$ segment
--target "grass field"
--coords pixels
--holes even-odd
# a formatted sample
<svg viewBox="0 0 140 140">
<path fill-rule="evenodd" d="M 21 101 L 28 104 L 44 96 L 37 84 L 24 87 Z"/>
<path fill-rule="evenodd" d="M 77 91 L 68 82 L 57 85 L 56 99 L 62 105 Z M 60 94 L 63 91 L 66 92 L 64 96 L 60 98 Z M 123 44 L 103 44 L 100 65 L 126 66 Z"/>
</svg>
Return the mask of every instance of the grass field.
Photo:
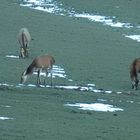
<svg viewBox="0 0 140 140">
<path fill-rule="evenodd" d="M 0 77 L 0 83 L 5 83 L 13 86 L 9 87 L 5 86 L 0 86 L 0 117 L 9 117 L 9 120 L 0 120 L 0 140 L 67 140 L 94 140 L 138 140 L 139 138 L 140 93 L 139 94 L 140 87 L 137 92 L 131 89 L 131 83 L 129 77 L 129 66 L 133 59 L 140 56 L 140 48 L 139 43 L 123 36 L 122 33 L 139 33 L 139 30 L 114 28 L 79 18 L 70 18 L 66 16 L 61 16 L 38 11 L 24 7 L 20 7 L 16 2 L 16 0 L 1 0 L 0 9 L 0 44 L 1 48 L 0 55 L 1 64 Z M 97 89 L 113 90 L 113 93 L 109 94 L 89 92 L 85 92 L 73 90 L 68 90 L 45 88 L 17 87 L 20 81 L 20 76 L 23 71 L 31 62 L 34 57 L 43 54 L 52 54 L 56 60 L 56 65 L 60 66 L 64 68 L 68 78 L 74 80 L 70 82 L 65 79 L 61 79 L 57 78 L 53 80 L 54 85 L 76 85 L 95 84 Z M 101 7 L 99 1 L 93 1 L 93 4 L 97 11 L 99 11 L 107 16 L 111 16 L 116 15 L 118 20 L 125 21 L 138 25 L 139 14 L 138 11 L 140 2 L 135 0 L 133 6 L 132 1 L 127 0 L 126 6 L 122 0 L 117 1 L 117 5 L 120 6 L 124 5 L 119 12 L 112 9 L 112 5 L 116 5 L 114 1 L 110 0 L 111 4 L 102 1 Z M 17 42 L 17 33 L 21 27 L 27 27 L 34 39 L 31 43 L 30 57 L 27 59 L 15 59 L 4 57 L 7 55 L 19 55 L 19 46 Z M 98 99 L 105 99 L 103 103 L 113 105 L 124 109 L 124 111 L 112 112 L 101 112 L 82 110 L 72 107 L 64 106 L 68 103 L 88 103 L 103 102 Z M 72 1 L 67 3 L 65 0 L 61 0 L 65 3 L 65 7 L 70 5 L 79 10 L 84 9 L 88 12 L 92 12 L 92 7 L 84 0 L 81 5 L 78 1 Z M 36 77 L 32 76 L 27 83 L 36 84 Z M 116 94 L 117 91 L 121 91 L 121 94 Z M 86 10 L 87 6 L 89 11 Z"/>
</svg>

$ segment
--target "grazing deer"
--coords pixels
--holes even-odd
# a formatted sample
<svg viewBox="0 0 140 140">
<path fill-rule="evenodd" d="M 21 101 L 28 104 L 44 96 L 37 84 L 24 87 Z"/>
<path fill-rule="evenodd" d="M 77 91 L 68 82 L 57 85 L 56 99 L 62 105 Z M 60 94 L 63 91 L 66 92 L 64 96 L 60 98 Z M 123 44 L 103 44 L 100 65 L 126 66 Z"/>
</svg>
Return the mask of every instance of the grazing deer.
<svg viewBox="0 0 140 140">
<path fill-rule="evenodd" d="M 51 87 L 52 85 L 52 70 L 51 72 L 53 64 L 55 63 L 55 59 L 50 55 L 42 55 L 44 56 L 40 56 L 36 57 L 28 67 L 22 74 L 21 78 L 21 82 L 22 84 L 26 82 L 29 75 L 30 77 L 31 73 L 32 75 L 34 71 L 37 71 L 37 85 L 40 85 L 41 83 L 41 79 L 40 75 L 41 71 L 45 71 L 46 73 L 46 77 L 48 74 L 48 70 L 50 70 L 51 74 Z M 44 80 L 44 85 L 46 85 L 45 78 Z"/>
<path fill-rule="evenodd" d="M 28 57 L 29 53 L 28 52 L 29 47 L 28 49 L 31 40 L 31 36 L 27 28 L 21 28 L 18 34 L 18 41 L 20 45 L 20 56 L 23 58 Z"/>
<path fill-rule="evenodd" d="M 138 74 L 140 71 L 140 58 L 136 58 L 132 63 L 130 67 L 130 76 L 132 83 L 132 89 L 136 88 L 135 89 L 137 90 L 138 85 L 139 81 L 138 78 Z"/>
</svg>

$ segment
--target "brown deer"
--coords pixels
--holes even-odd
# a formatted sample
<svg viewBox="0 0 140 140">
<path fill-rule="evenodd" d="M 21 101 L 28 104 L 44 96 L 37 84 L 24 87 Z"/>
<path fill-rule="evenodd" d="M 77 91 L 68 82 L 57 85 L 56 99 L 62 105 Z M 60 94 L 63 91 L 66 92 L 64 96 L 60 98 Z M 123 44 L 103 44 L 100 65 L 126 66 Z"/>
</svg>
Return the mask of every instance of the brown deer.
<svg viewBox="0 0 140 140">
<path fill-rule="evenodd" d="M 28 66 L 28 67 L 22 74 L 21 78 L 21 82 L 22 84 L 26 82 L 28 77 L 32 74 L 33 74 L 34 71 L 37 71 L 37 85 L 39 86 L 41 84 L 41 80 L 40 73 L 43 71 L 45 71 L 47 77 L 48 73 L 48 70 L 50 70 L 51 74 L 51 87 L 52 85 L 52 73 L 51 69 L 52 71 L 52 66 L 54 65 L 55 61 L 54 57 L 50 55 L 42 55 L 44 56 L 39 56 L 33 59 L 32 63 Z M 46 85 L 46 82 L 44 78 L 44 85 Z"/>
<path fill-rule="evenodd" d="M 134 87 L 137 91 L 139 81 L 138 78 L 138 74 L 140 71 L 140 58 L 136 58 L 132 63 L 130 66 L 130 76 L 132 83 L 132 89 L 134 89 Z"/>
<path fill-rule="evenodd" d="M 30 42 L 31 40 L 31 36 L 27 28 L 21 28 L 18 34 L 18 41 L 20 45 L 20 57 L 24 58 L 27 57 L 28 57 L 29 53 L 28 51 Z"/>
</svg>

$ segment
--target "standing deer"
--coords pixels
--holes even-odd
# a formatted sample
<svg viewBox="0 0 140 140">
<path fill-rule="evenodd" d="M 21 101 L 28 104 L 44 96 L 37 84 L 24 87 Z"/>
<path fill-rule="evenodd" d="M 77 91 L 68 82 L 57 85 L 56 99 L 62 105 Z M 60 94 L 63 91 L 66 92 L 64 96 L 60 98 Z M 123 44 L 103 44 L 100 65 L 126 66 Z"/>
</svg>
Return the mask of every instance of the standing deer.
<svg viewBox="0 0 140 140">
<path fill-rule="evenodd" d="M 44 56 L 39 56 L 33 59 L 32 63 L 28 66 L 28 67 L 22 74 L 21 78 L 21 82 L 22 84 L 26 82 L 29 75 L 30 77 L 31 73 L 32 75 L 34 71 L 37 71 L 37 85 L 39 86 L 41 84 L 41 80 L 40 73 L 43 71 L 47 72 L 46 73 L 46 77 L 48 74 L 48 70 L 49 70 L 51 71 L 51 85 L 52 87 L 52 71 L 50 70 L 52 70 L 52 66 L 54 65 L 55 61 L 54 57 L 53 57 L 50 55 L 42 55 Z M 44 78 L 44 85 L 46 85 L 46 82 Z"/>
<path fill-rule="evenodd" d="M 136 88 L 135 89 L 137 90 L 138 85 L 139 81 L 138 78 L 138 74 L 140 71 L 140 58 L 136 58 L 132 63 L 130 67 L 130 76 L 132 83 L 132 89 Z"/>
<path fill-rule="evenodd" d="M 27 28 L 21 28 L 18 34 L 18 41 L 20 45 L 20 56 L 23 58 L 28 57 L 29 53 L 28 54 L 29 45 L 31 40 L 31 36 Z"/>
</svg>

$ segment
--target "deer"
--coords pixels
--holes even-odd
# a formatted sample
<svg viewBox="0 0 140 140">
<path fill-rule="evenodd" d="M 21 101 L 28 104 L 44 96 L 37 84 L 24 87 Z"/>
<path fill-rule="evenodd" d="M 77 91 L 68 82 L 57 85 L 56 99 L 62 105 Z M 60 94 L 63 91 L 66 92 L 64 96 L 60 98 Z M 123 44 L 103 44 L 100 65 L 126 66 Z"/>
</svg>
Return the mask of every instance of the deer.
<svg viewBox="0 0 140 140">
<path fill-rule="evenodd" d="M 52 77 L 53 79 L 52 74 L 52 68 L 55 62 L 55 60 L 53 56 L 49 55 L 41 55 L 43 56 L 39 56 L 33 59 L 32 63 L 28 66 L 26 70 L 25 69 L 21 76 L 21 82 L 19 83 L 23 84 L 27 81 L 28 77 L 33 74 L 33 72 L 37 71 L 37 86 L 40 86 L 41 84 L 41 75 L 40 75 L 42 71 L 45 71 L 46 75 L 44 81 L 44 85 L 46 85 L 46 81 L 45 81 L 47 74 L 48 76 L 48 71 L 50 71 L 51 75 L 51 88 L 52 86 Z"/>
<path fill-rule="evenodd" d="M 27 28 L 21 28 L 19 31 L 18 35 L 17 39 L 18 37 L 18 41 L 20 45 L 20 56 L 21 58 L 25 58 L 29 56 L 29 52 L 28 52 L 30 41 L 34 39 L 31 39 L 31 36 Z"/>
<path fill-rule="evenodd" d="M 132 89 L 136 88 L 134 89 L 137 90 L 139 81 L 138 76 L 138 75 L 140 71 L 140 58 L 135 58 L 137 59 L 134 59 L 130 66 L 130 76 L 132 84 Z"/>
</svg>

